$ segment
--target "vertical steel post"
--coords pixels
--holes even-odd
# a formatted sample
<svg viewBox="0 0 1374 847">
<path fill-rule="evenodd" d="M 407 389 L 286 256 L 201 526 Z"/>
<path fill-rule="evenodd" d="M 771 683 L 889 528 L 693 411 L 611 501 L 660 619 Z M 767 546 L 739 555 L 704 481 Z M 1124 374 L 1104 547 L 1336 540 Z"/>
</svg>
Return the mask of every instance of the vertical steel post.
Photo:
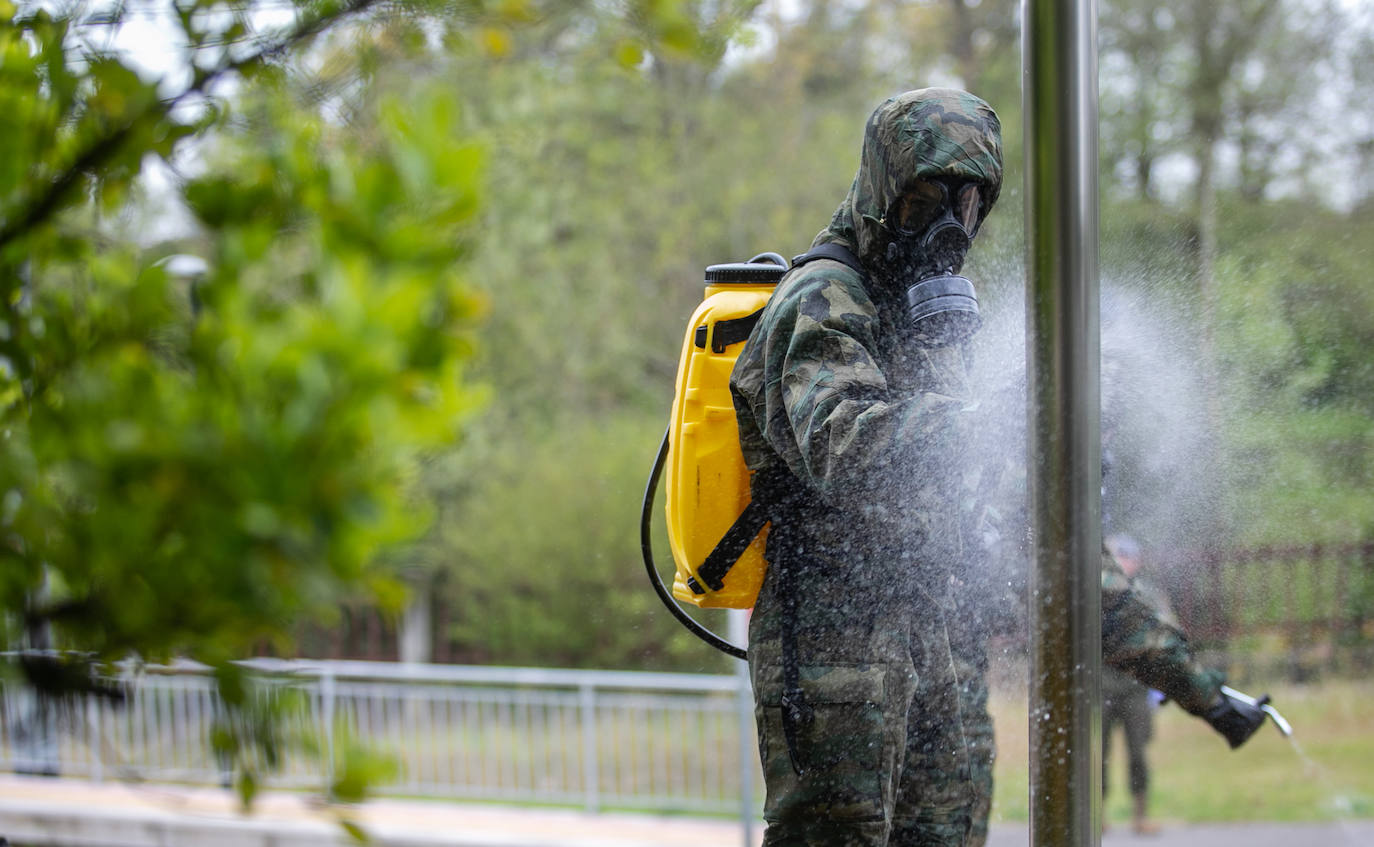
<svg viewBox="0 0 1374 847">
<path fill-rule="evenodd" d="M 1101 476 L 1099 356 L 1097 141 L 1097 0 L 1025 0 L 1023 19 L 1023 110 L 1025 125 L 1025 217 L 1027 256 L 1028 461 L 1034 548 L 1029 611 L 1031 624 L 1030 739 L 1031 844 L 1035 847 L 1075 847 L 1100 844 L 1101 786 L 1100 628 Z"/>
</svg>

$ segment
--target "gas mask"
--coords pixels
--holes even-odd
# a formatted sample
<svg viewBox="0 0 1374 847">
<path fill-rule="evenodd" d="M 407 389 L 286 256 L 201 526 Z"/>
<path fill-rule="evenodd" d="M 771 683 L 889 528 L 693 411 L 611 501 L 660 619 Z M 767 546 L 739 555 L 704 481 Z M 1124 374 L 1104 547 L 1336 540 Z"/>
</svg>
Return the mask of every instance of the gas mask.
<svg viewBox="0 0 1374 847">
<path fill-rule="evenodd" d="M 890 238 L 880 264 L 882 274 L 904 291 L 908 319 L 920 345 L 939 348 L 961 342 L 972 336 L 982 325 L 973 283 L 958 274 L 981 222 L 983 190 L 978 182 L 942 177 L 916 180 L 901 194 L 882 222 Z"/>
</svg>

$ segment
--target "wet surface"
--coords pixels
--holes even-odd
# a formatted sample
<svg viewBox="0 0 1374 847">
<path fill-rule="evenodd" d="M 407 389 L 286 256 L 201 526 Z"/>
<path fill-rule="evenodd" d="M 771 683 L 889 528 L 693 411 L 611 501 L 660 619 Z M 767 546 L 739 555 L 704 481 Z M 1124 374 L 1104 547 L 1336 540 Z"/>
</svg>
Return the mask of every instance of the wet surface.
<svg viewBox="0 0 1374 847">
<path fill-rule="evenodd" d="M 251 815 L 242 815 L 229 791 L 177 786 L 0 776 L 0 831 L 16 843 L 36 842 L 91 847 L 133 847 L 180 844 L 284 847 L 345 844 L 337 813 L 302 794 L 273 793 L 262 796 Z M 387 799 L 345 811 L 372 834 L 378 843 L 397 847 L 453 845 L 469 847 L 738 847 L 745 843 L 741 821 L 641 814 L 593 814 L 577 810 L 510 807 L 434 801 Z M 1330 847 L 1374 847 L 1374 819 L 1324 823 L 1164 824 L 1159 835 L 1138 837 L 1126 827 L 1110 829 L 1103 838 L 1103 847 L 1283 847 L 1314 843 Z M 1024 826 L 995 825 L 988 847 L 1024 847 L 1030 840 Z M 762 826 L 754 825 L 752 843 L 758 844 Z"/>
</svg>

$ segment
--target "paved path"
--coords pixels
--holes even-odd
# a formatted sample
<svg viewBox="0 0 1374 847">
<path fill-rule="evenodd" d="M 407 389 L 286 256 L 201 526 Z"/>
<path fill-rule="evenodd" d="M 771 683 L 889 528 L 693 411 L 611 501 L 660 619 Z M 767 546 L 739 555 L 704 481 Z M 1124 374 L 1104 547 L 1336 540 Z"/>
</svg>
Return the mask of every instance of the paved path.
<svg viewBox="0 0 1374 847">
<path fill-rule="evenodd" d="M 355 843 L 344 837 L 337 810 L 326 808 L 302 795 L 275 793 L 260 798 L 252 815 L 243 816 L 227 790 L 37 778 L 0 775 L 0 832 L 15 845 L 51 847 L 338 847 Z M 618 814 L 595 815 L 577 811 L 517 808 L 434 801 L 379 800 L 347 812 L 384 847 L 730 847 L 745 847 L 741 822 L 669 816 Z M 1106 847 L 1374 847 L 1374 820 L 1315 824 L 1167 825 L 1158 837 L 1137 837 L 1124 830 L 1109 831 L 1102 843 Z M 1029 838 L 1024 826 L 995 826 L 989 847 L 1026 847 Z M 756 845 L 762 832 L 756 825 L 752 838 Z"/>
</svg>

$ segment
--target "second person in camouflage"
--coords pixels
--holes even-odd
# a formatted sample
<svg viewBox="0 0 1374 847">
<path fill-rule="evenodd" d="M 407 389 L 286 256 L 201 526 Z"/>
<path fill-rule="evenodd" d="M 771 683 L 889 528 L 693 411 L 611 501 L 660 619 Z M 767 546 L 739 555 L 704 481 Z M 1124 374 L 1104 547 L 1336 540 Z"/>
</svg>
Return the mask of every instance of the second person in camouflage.
<svg viewBox="0 0 1374 847">
<path fill-rule="evenodd" d="M 961 718 L 969 745 L 975 804 L 968 847 L 981 847 L 987 840 L 995 754 L 993 723 L 988 708 L 987 637 L 991 631 L 1008 634 L 1022 630 L 1029 560 L 1026 473 L 1025 393 L 1013 380 L 1012 385 L 984 394 L 968 452 L 972 457 L 963 470 L 966 535 L 981 539 L 980 550 L 960 579 L 952 644 L 960 681 Z M 1221 692 L 1223 675 L 1198 663 L 1179 624 L 1158 593 L 1134 581 L 1104 545 L 1101 562 L 1102 635 L 1104 676 L 1114 673 L 1165 693 L 1187 711 L 1208 721 L 1234 749 L 1245 741 L 1265 721 L 1264 713 Z"/>
</svg>

